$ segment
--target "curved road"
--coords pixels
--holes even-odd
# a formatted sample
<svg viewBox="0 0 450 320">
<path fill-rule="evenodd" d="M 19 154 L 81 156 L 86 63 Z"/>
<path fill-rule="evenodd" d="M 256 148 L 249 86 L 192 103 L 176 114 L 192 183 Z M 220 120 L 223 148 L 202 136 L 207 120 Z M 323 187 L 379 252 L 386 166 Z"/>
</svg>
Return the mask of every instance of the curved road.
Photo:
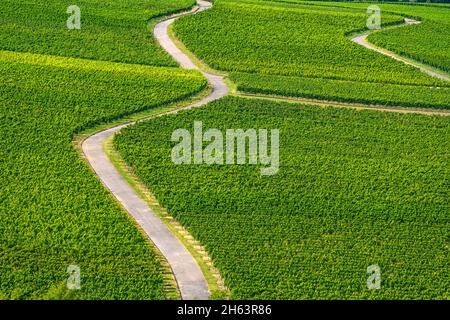
<svg viewBox="0 0 450 320">
<path fill-rule="evenodd" d="M 170 265 L 178 285 L 182 299 L 188 300 L 199 299 L 208 300 L 210 296 L 206 280 L 200 268 L 193 257 L 182 244 L 168 229 L 164 224 L 140 197 L 116 169 L 103 150 L 103 141 L 118 132 L 123 128 L 135 124 L 131 122 L 102 131 L 87 138 L 82 144 L 82 150 L 88 162 L 103 183 L 111 192 L 135 220 L 166 259 Z M 168 26 L 176 20 L 178 16 L 159 22 L 154 28 L 154 35 L 156 39 L 165 50 L 179 63 L 182 68 L 199 70 L 186 55 L 180 51 L 170 39 L 167 30 Z M 201 106 L 209 102 L 220 98 L 226 95 L 229 87 L 223 82 L 223 77 L 202 72 L 212 88 L 211 94 L 199 101 L 181 108 L 156 115 L 148 118 L 159 116 Z M 198 9 L 193 14 L 210 8 L 211 4 L 205 1 L 198 0 Z"/>
<path fill-rule="evenodd" d="M 131 122 L 102 131 L 87 138 L 82 144 L 82 150 L 87 160 L 102 182 L 111 192 L 140 226 L 166 259 L 170 265 L 175 277 L 182 299 L 209 299 L 209 292 L 207 283 L 201 270 L 193 257 L 181 243 L 167 228 L 164 224 L 140 197 L 116 169 L 103 150 L 103 141 L 118 132 L 123 128 L 137 123 Z M 160 22 L 153 28 L 154 36 L 161 46 L 179 63 L 182 68 L 199 70 L 207 79 L 213 91 L 206 97 L 197 102 L 178 109 L 169 111 L 145 118 L 147 119 L 201 106 L 211 101 L 224 97 L 228 92 L 228 87 L 223 80 L 222 76 L 210 74 L 201 70 L 173 43 L 168 34 L 168 28 L 181 14 Z M 365 34 L 352 38 L 353 41 L 369 49 L 373 50 L 410 65 L 414 66 L 431 75 L 446 80 L 450 80 L 449 78 L 406 60 L 386 50 L 378 48 L 370 44 L 365 39 L 369 34 Z M 197 0 L 198 9 L 187 14 L 194 14 L 212 7 L 211 3 L 201 0 Z M 405 20 L 408 25 L 417 21 Z M 381 110 L 398 112 L 398 110 Z"/>
<path fill-rule="evenodd" d="M 412 66 L 417 68 L 431 76 L 438 78 L 443 80 L 450 81 L 450 77 L 436 72 L 419 64 L 415 63 L 412 61 L 394 53 L 383 48 L 380 48 L 372 44 L 367 41 L 367 37 L 369 36 L 369 32 L 361 35 L 352 38 L 351 41 L 363 46 L 368 49 L 375 51 L 396 60 Z M 418 24 L 421 22 L 411 19 L 405 18 L 405 24 L 401 25 L 402 26 L 413 24 Z"/>
</svg>

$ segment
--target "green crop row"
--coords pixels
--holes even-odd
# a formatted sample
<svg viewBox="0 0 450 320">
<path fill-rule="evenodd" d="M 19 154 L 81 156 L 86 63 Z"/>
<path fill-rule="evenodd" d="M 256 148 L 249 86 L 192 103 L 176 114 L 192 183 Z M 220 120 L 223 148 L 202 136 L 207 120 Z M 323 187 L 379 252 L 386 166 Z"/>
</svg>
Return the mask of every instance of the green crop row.
<svg viewBox="0 0 450 320">
<path fill-rule="evenodd" d="M 132 113 L 182 99 L 198 92 L 207 85 L 200 73 L 176 69 L 133 65 L 19 53 L 0 52 L 0 180 L 2 184 L 0 191 L 0 299 L 80 298 L 87 299 L 165 299 L 162 266 L 154 249 L 79 156 L 72 143 L 73 134 L 87 127 Z M 78 265 L 81 270 L 81 290 L 66 291 L 67 265 Z"/>
<path fill-rule="evenodd" d="M 391 84 L 387 83 L 383 84 L 367 82 L 361 82 L 341 80 L 326 80 L 319 78 L 308 78 L 240 73 L 230 73 L 230 79 L 235 82 L 239 91 L 251 93 L 273 94 L 283 96 L 288 96 L 312 98 L 317 99 L 327 99 L 344 102 L 353 102 L 384 105 L 391 106 L 402 106 L 413 107 L 446 109 L 450 108 L 450 88 L 446 87 L 438 87 L 416 86 Z"/>
<path fill-rule="evenodd" d="M 448 45 L 450 42 L 450 27 L 449 22 L 450 8 L 449 4 L 428 4 L 406 2 L 398 4 L 377 2 L 376 5 L 380 7 L 382 20 L 385 15 L 395 14 L 399 14 L 421 20 L 421 24 L 377 32 L 369 36 L 369 41 L 402 55 L 446 71 L 450 72 L 450 51 Z M 364 2 L 307 2 L 310 4 L 324 8 L 332 8 L 335 10 L 339 8 L 348 9 L 358 9 L 364 13 L 370 3 Z M 289 0 L 289 2 L 296 0 Z"/>
<path fill-rule="evenodd" d="M 450 71 L 450 51 L 447 46 L 450 41 L 450 31 L 449 20 L 450 8 L 449 4 L 433 4 L 413 3 L 409 2 L 397 4 L 376 2 L 375 4 L 381 8 L 382 19 L 385 14 L 399 14 L 420 20 L 422 23 L 419 25 L 408 26 L 404 28 L 385 30 L 373 34 L 368 37 L 369 41 L 393 51 L 399 54 L 438 68 L 448 72 Z M 366 10 L 369 3 L 365 2 L 307 2 L 308 4 L 323 8 L 344 9 L 359 9 L 362 13 Z M 296 0 L 289 0 L 289 3 Z"/>
<path fill-rule="evenodd" d="M 230 97 L 212 103 L 207 107 L 147 121 L 125 129 L 114 140 L 115 147 L 162 204 L 205 246 L 221 273 L 234 298 L 253 299 L 367 299 L 449 299 L 449 239 L 450 234 L 448 173 L 450 169 L 449 150 L 450 119 L 446 117 L 413 115 L 334 108 L 325 108 Z M 194 121 L 201 121 L 205 132 L 208 128 L 227 129 L 280 129 L 280 169 L 274 176 L 260 176 L 260 165 L 209 165 L 205 164 L 175 165 L 171 159 L 171 149 L 177 143 L 170 141 L 174 129 L 185 128 L 193 134 Z M 367 267 L 373 263 L 381 268 L 381 290 L 367 290 Z"/>
<path fill-rule="evenodd" d="M 369 41 L 402 55 L 446 71 L 450 73 L 450 8 L 441 9 L 439 8 L 424 10 L 403 10 L 407 13 L 423 17 L 423 22 L 419 25 L 409 26 L 404 28 L 388 30 L 376 33 L 369 37 Z M 387 7 L 386 10 L 391 10 L 391 7 Z"/>
<path fill-rule="evenodd" d="M 383 32 L 379 32 L 374 34 L 369 37 L 369 41 L 379 46 L 395 52 L 399 54 L 435 67 L 450 73 L 450 49 L 449 45 L 450 41 L 450 23 L 445 24 L 431 21 L 425 21 L 419 25 L 409 26 L 404 28 L 387 30 Z M 449 13 L 450 16 L 450 9 L 448 9 Z"/>
<path fill-rule="evenodd" d="M 213 8 L 201 14 L 183 17 L 176 22 L 174 29 L 182 42 L 198 56 L 213 68 L 227 71 L 294 76 L 327 78 L 371 82 L 425 85 L 448 85 L 448 83 L 436 80 L 412 67 L 361 47 L 348 39 L 346 33 L 356 30 L 364 29 L 368 15 L 357 12 L 315 10 L 313 5 L 306 9 L 287 8 L 234 2 L 215 1 Z M 384 23 L 400 23 L 404 18 L 397 16 L 389 15 L 384 18 Z"/>
<path fill-rule="evenodd" d="M 434 78 L 412 67 L 351 42 L 346 34 L 356 30 L 364 30 L 368 14 L 359 8 L 367 8 L 368 4 L 360 4 L 360 7 L 337 7 L 330 3 L 326 5 L 310 4 L 300 4 L 285 2 L 219 0 L 214 2 L 214 8 L 201 14 L 181 18 L 175 23 L 174 31 L 184 44 L 212 68 L 229 72 L 232 80 L 237 82 L 238 89 L 246 91 L 356 102 L 423 107 L 448 107 L 448 90 L 439 88 L 450 86 L 448 82 Z M 402 10 L 392 13 L 382 13 L 382 24 L 395 24 L 403 21 Z M 421 10 L 437 16 L 439 11 L 448 9 L 421 6 Z M 448 50 L 441 50 L 440 58 L 445 59 Z M 429 51 L 431 55 L 442 47 L 437 45 L 435 51 Z M 382 35 L 384 31 L 375 34 Z"/>
<path fill-rule="evenodd" d="M 175 62 L 168 57 L 151 36 L 148 21 L 153 18 L 172 12 L 176 12 L 195 4 L 195 0 L 80 0 L 73 3 L 61 0 L 37 0 L 29 1 L 1 0 L 0 5 L 0 49 L 5 50 L 41 53 L 63 56 L 69 56 L 100 60 L 167 66 L 176 66 Z M 75 4 L 81 9 L 81 30 L 69 30 L 65 24 L 70 15 L 66 11 L 70 4 Z"/>
</svg>

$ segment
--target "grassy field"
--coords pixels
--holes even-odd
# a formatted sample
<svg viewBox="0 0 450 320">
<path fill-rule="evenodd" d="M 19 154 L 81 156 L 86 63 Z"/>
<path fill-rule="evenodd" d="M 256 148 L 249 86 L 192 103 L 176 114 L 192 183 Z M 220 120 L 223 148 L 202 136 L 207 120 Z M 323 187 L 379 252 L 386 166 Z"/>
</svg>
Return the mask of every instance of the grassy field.
<svg viewBox="0 0 450 320">
<path fill-rule="evenodd" d="M 175 12 L 195 4 L 195 0 L 127 0 L 123 1 L 111 0 L 81 0 L 74 3 L 81 9 L 81 30 L 68 30 L 66 23 L 69 16 L 66 11 L 70 3 L 60 0 L 39 0 L 27 1 L 1 0 L 0 5 L 0 18 L 2 26 L 0 30 L 0 49 L 27 52 L 45 53 L 54 55 L 78 57 L 93 59 L 166 66 L 177 66 L 153 40 L 148 23 L 151 19 L 171 12 Z"/>
<path fill-rule="evenodd" d="M 211 103 L 208 107 L 152 120 L 126 129 L 115 138 L 115 146 L 157 198 L 208 250 L 235 298 L 254 299 L 353 299 L 357 298 L 384 299 L 450 298 L 448 284 L 450 222 L 449 217 L 449 140 L 442 138 L 450 135 L 450 122 L 448 118 L 332 108 L 309 107 L 291 104 L 239 98 L 228 98 Z M 278 128 L 280 132 L 280 171 L 271 177 L 260 176 L 259 165 L 175 165 L 171 160 L 171 135 L 174 129 L 185 128 L 192 132 L 194 121 L 202 121 L 204 130 L 211 127 L 223 130 L 230 128 Z M 377 263 L 382 271 L 382 289 L 371 291 L 366 289 L 366 267 Z"/>
<path fill-rule="evenodd" d="M 285 95 L 331 99 L 354 102 L 361 101 L 382 104 L 411 106 L 417 101 L 418 105 L 426 107 L 441 107 L 449 105 L 448 91 L 438 90 L 433 87 L 449 87 L 449 83 L 435 79 L 411 67 L 351 42 L 347 34 L 356 30 L 364 30 L 368 15 L 360 10 L 290 3 L 253 1 L 215 1 L 214 9 L 198 15 L 185 17 L 176 22 L 174 30 L 177 35 L 186 46 L 212 68 L 228 72 L 240 91 L 272 93 Z M 390 24 L 402 22 L 403 16 L 383 13 L 383 23 Z"/>
<path fill-rule="evenodd" d="M 2 27 L 0 34 L 0 135 L 0 178 L 2 185 L 0 192 L 0 299 L 162 299 L 177 296 L 174 281 L 170 282 L 162 258 L 94 175 L 75 149 L 72 140 L 81 131 L 143 110 L 156 111 L 160 107 L 196 94 L 206 88 L 206 80 L 197 72 L 165 67 L 144 66 L 138 64 L 176 65 L 155 43 L 146 25 L 148 19 L 192 5 L 194 1 L 112 1 L 78 1 L 82 11 L 82 30 L 68 31 L 65 25 L 67 4 L 62 1 L 1 1 L 0 8 Z M 81 271 L 81 290 L 66 290 L 67 270 L 68 265 L 78 265 Z M 125 61 L 133 64 L 120 63 L 97 60 Z"/>
</svg>

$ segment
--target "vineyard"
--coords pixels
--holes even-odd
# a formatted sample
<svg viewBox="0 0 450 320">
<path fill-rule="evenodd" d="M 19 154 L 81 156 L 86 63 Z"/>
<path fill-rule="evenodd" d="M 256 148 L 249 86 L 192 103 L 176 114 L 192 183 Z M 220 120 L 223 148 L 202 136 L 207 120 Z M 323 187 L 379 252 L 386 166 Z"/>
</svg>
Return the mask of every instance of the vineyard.
<svg viewBox="0 0 450 320">
<path fill-rule="evenodd" d="M 232 73 L 231 80 L 238 84 L 239 90 L 249 93 L 258 94 L 273 94 L 283 96 L 299 96 L 308 98 L 323 99 L 328 99 L 345 102 L 356 102 L 372 104 L 413 107 L 446 109 L 450 108 L 450 87 L 435 87 L 389 84 L 382 84 L 366 82 L 358 82 L 343 80 L 331 80 L 325 81 L 319 78 L 308 78 L 288 76 L 266 75 L 243 73 Z"/>
<path fill-rule="evenodd" d="M 240 98 L 227 98 L 211 104 L 206 108 L 156 119 L 126 129 L 114 139 L 116 147 L 142 180 L 170 212 L 187 227 L 190 232 L 205 245 L 232 291 L 233 298 L 252 299 L 385 299 L 448 298 L 448 236 L 450 232 L 448 174 L 450 168 L 448 160 L 449 140 L 441 138 L 450 135 L 449 118 L 313 107 Z M 280 172 L 272 177 L 261 177 L 257 165 L 174 165 L 169 154 L 174 143 L 169 139 L 174 129 L 181 128 L 192 130 L 194 121 L 203 121 L 203 127 L 224 130 L 228 128 L 280 128 Z M 375 263 L 383 269 L 383 290 L 376 292 L 366 290 L 366 266 Z"/>
<path fill-rule="evenodd" d="M 449 17 L 450 11 L 450 7 L 448 4 L 440 6 L 428 7 L 430 6 L 411 6 L 388 4 L 379 4 L 381 11 L 386 12 L 407 15 L 423 21 L 420 25 L 388 30 L 384 30 L 373 34 L 369 37 L 369 41 L 373 43 L 403 55 L 425 63 L 448 72 L 450 71 L 450 21 Z M 337 5 L 350 8 L 358 8 L 364 12 L 367 6 L 361 3 L 344 3 L 340 4 L 332 3 L 333 6 Z"/>
<path fill-rule="evenodd" d="M 39 0 L 27 1 L 1 0 L 0 5 L 1 26 L 0 31 L 0 49 L 24 52 L 32 52 L 63 56 L 68 56 L 100 60 L 167 66 L 177 66 L 153 40 L 150 35 L 150 30 L 153 23 L 147 25 L 148 21 L 171 12 L 176 12 L 195 4 L 195 0 L 128 0 L 124 1 L 108 0 L 81 0 L 76 2 L 81 11 L 82 19 L 82 25 L 80 30 L 67 30 L 66 21 L 69 16 L 66 12 L 68 5 L 67 1 L 59 0 Z"/>
<path fill-rule="evenodd" d="M 201 15 L 188 16 L 181 19 L 174 26 L 175 33 L 188 48 L 212 68 L 228 72 L 240 91 L 261 92 L 294 96 L 323 98 L 354 102 L 371 102 L 379 104 L 412 106 L 418 95 L 418 105 L 425 107 L 442 107 L 450 104 L 448 89 L 438 90 L 429 87 L 449 87 L 449 82 L 435 79 L 419 71 L 415 68 L 368 50 L 348 40 L 347 34 L 365 28 L 367 14 L 361 10 L 339 9 L 316 5 L 300 5 L 260 1 L 231 1 L 217 0 L 213 9 Z M 403 16 L 384 13 L 382 21 L 384 25 L 403 23 Z M 416 45 L 415 41 L 404 41 L 412 45 Z M 395 32 L 402 28 L 395 28 L 390 32 Z M 417 94 L 409 94 L 417 88 Z"/>
<path fill-rule="evenodd" d="M 430 3 L 375 3 L 382 9 L 382 30 L 367 31 L 368 2 L 281 0 L 216 0 L 209 2 L 190 0 L 81 0 L 74 3 L 81 9 L 81 28 L 68 29 L 69 3 L 61 0 L 1 0 L 0 9 L 0 300 L 85 299 L 91 300 L 162 299 L 450 299 L 450 200 L 450 117 L 450 46 L 450 4 Z M 217 128 L 222 140 L 228 139 L 228 129 L 279 130 L 279 161 L 275 175 L 261 175 L 263 164 L 199 163 L 195 137 L 187 145 L 194 150 L 186 165 L 173 162 L 174 132 L 191 132 L 199 122 L 204 130 Z M 381 266 L 382 289 L 368 291 L 367 268 L 371 265 Z M 75 266 L 81 270 L 81 289 L 70 288 L 68 266 Z M 362 34 L 383 53 L 351 41 Z M 406 18 L 419 20 L 419 24 L 403 26 Z"/>
<path fill-rule="evenodd" d="M 82 130 L 143 110 L 150 110 L 198 93 L 206 87 L 206 81 L 199 73 L 185 70 L 109 62 L 40 54 L 0 51 L 0 104 L 2 111 L 0 117 L 0 177 L 2 184 L 0 191 L 0 299 L 165 299 L 167 283 L 161 257 L 102 186 L 74 148 L 72 141 L 74 135 Z M 66 46 L 59 54 L 90 57 L 92 53 L 109 60 L 121 59 L 119 54 L 115 57 L 112 51 L 103 57 L 100 49 L 108 49 L 107 44 L 92 42 L 92 52 L 82 52 L 83 47 L 72 47 L 64 32 L 48 47 L 42 46 L 34 51 L 51 53 Z M 66 290 L 67 275 L 66 270 L 69 265 L 77 265 L 81 271 L 81 290 Z M 8 13 L 15 13 L 23 7 L 31 11 L 34 7 L 8 1 Z M 23 42 L 11 36 L 9 44 L 0 39 L 0 47 L 12 49 Z M 155 58 L 143 48 L 134 63 L 146 57 Z M 171 61 L 163 54 L 158 64 Z M 110 37 L 121 37 L 121 35 L 109 30 Z M 18 50 L 34 50 L 33 47 L 17 47 Z M 22 40 L 29 35 L 15 33 Z M 35 40 L 22 45 L 38 45 Z M 46 33 L 51 38 L 56 30 Z M 10 35 L 2 28 L 2 36 Z M 3 0 L 1 18 L 5 13 Z"/>
</svg>

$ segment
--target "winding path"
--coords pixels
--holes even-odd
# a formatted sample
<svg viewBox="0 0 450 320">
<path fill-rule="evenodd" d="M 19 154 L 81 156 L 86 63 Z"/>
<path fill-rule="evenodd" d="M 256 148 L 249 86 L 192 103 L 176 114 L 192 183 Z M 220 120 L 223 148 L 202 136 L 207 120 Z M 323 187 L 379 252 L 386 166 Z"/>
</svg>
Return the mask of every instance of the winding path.
<svg viewBox="0 0 450 320">
<path fill-rule="evenodd" d="M 377 52 L 387 56 L 391 58 L 404 63 L 410 65 L 419 69 L 423 72 L 429 75 L 443 80 L 450 81 L 450 77 L 432 70 L 412 61 L 383 48 L 380 48 L 368 42 L 367 39 L 370 33 L 366 33 L 361 35 L 353 37 L 351 40 L 356 43 L 366 48 Z M 414 24 L 419 24 L 420 21 L 405 18 L 405 24 L 400 25 L 403 26 Z"/>
<path fill-rule="evenodd" d="M 84 140 L 82 144 L 82 150 L 88 162 L 103 183 L 111 192 L 135 220 L 162 254 L 170 265 L 176 280 L 182 299 L 188 300 L 199 299 L 204 300 L 209 299 L 210 295 L 205 277 L 194 258 L 183 245 L 170 231 L 115 168 L 103 149 L 104 141 L 125 127 L 135 124 L 137 122 L 131 122 L 96 133 Z M 181 15 L 160 22 L 154 28 L 154 35 L 156 39 L 165 50 L 179 63 L 182 68 L 199 70 L 186 55 L 180 51 L 170 39 L 167 27 Z M 212 88 L 212 92 L 207 96 L 199 101 L 181 108 L 158 114 L 147 119 L 201 106 L 209 102 L 220 98 L 227 94 L 229 88 L 224 82 L 222 76 L 202 72 Z M 205 1 L 198 0 L 198 9 L 193 14 L 210 8 L 211 4 Z"/>
<path fill-rule="evenodd" d="M 82 142 L 82 150 L 85 157 L 102 182 L 111 192 L 135 220 L 166 259 L 171 267 L 181 294 L 182 299 L 209 299 L 209 292 L 206 280 L 199 266 L 193 257 L 183 245 L 170 231 L 115 168 L 103 149 L 104 141 L 125 127 L 135 124 L 137 122 L 130 122 L 97 133 L 89 137 Z M 168 32 L 168 27 L 179 17 L 186 14 L 194 14 L 210 8 L 213 4 L 202 0 L 197 0 L 198 8 L 194 11 L 169 18 L 156 24 L 153 31 L 155 38 L 164 50 L 168 53 L 179 63 L 182 68 L 199 70 L 207 79 L 212 89 L 211 93 L 199 101 L 180 108 L 158 114 L 144 119 L 153 118 L 201 106 L 211 101 L 222 98 L 227 94 L 229 89 L 222 76 L 212 74 L 201 70 L 192 62 L 190 58 L 179 49 L 170 38 Z M 369 49 L 373 50 L 410 65 L 412 65 L 433 76 L 450 81 L 448 77 L 434 72 L 388 51 L 374 46 L 366 41 L 368 34 L 364 34 L 351 39 L 355 42 Z M 375 107 L 370 109 L 394 112 L 403 112 L 395 109 L 379 109 Z M 425 113 L 429 114 L 433 111 L 426 112 L 407 110 L 406 112 Z M 407 24 L 418 23 L 413 20 L 404 20 Z"/>
</svg>

